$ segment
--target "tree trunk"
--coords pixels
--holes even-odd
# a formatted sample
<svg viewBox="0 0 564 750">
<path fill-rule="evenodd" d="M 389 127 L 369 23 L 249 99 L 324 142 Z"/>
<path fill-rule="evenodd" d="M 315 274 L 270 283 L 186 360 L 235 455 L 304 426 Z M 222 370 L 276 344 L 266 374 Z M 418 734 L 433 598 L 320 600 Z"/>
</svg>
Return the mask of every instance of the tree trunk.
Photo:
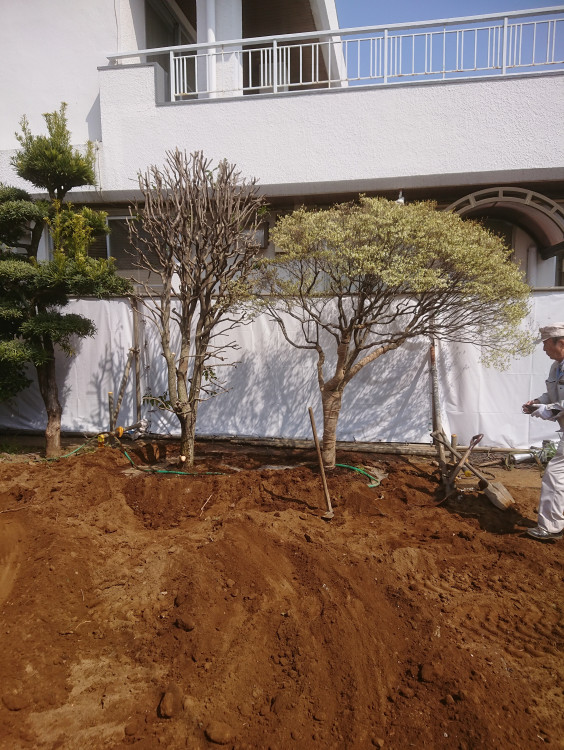
<svg viewBox="0 0 564 750">
<path fill-rule="evenodd" d="M 186 457 L 185 467 L 190 467 L 194 466 L 195 449 L 196 411 L 193 407 L 188 414 L 181 415 L 177 415 L 181 426 L 181 432 L 180 453 Z"/>
<path fill-rule="evenodd" d="M 47 427 L 45 432 L 46 446 L 46 458 L 52 458 L 59 456 L 61 452 L 61 443 L 60 439 L 62 408 L 58 398 L 58 389 L 56 381 L 54 352 L 53 355 L 46 363 L 36 366 L 40 392 L 44 402 L 47 414 Z"/>
<path fill-rule="evenodd" d="M 334 469 L 336 461 L 336 436 L 338 419 L 341 407 L 342 399 L 342 391 L 332 390 L 334 391 L 322 391 L 323 420 L 322 456 L 324 467 L 328 469 Z"/>
</svg>

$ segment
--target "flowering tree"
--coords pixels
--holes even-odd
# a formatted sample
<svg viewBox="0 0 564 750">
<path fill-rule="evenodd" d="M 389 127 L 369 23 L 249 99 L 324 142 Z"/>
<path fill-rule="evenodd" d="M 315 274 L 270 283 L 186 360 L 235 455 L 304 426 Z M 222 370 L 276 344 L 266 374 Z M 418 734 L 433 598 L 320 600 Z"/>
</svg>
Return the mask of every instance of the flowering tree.
<svg viewBox="0 0 564 750">
<path fill-rule="evenodd" d="M 323 408 L 323 460 L 328 469 L 335 466 L 337 426 L 344 388 L 362 368 L 416 336 L 433 336 L 442 340 L 478 343 L 494 364 L 514 354 L 528 351 L 530 338 L 518 328 L 526 314 L 529 289 L 500 239 L 478 224 L 462 220 L 457 215 L 437 211 L 433 203 L 398 204 L 387 200 L 362 197 L 358 203 L 338 205 L 326 210 L 310 211 L 302 208 L 281 219 L 271 234 L 274 243 L 285 252 L 263 263 L 263 283 L 269 294 L 267 308 L 288 342 L 297 348 L 315 351 L 317 355 L 317 377 Z M 286 322 L 289 318 L 298 321 L 297 333 L 291 334 Z"/>
</svg>

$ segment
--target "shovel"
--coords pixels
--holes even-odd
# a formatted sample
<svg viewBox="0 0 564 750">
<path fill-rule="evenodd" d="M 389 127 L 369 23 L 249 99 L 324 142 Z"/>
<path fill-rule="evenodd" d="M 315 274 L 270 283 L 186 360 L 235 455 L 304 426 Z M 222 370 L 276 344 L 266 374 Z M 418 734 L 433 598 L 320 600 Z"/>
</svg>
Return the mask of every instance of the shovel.
<svg viewBox="0 0 564 750">
<path fill-rule="evenodd" d="M 444 481 L 445 487 L 445 496 L 441 502 L 443 502 L 452 494 L 456 491 L 456 487 L 455 482 L 456 478 L 466 463 L 468 458 L 476 445 L 483 439 L 483 434 L 479 434 L 472 437 L 468 447 L 448 477 L 446 477 Z M 450 449 L 453 450 L 454 446 L 451 444 Z"/>
<path fill-rule="evenodd" d="M 502 483 L 498 481 L 491 482 L 471 464 L 467 462 L 466 467 L 480 480 L 478 486 L 494 506 L 500 509 L 505 510 L 515 503 L 514 499 Z M 461 460 L 464 456 L 451 446 L 443 432 L 435 431 L 431 433 L 431 437 L 446 447 L 457 460 L 462 464 Z"/>
</svg>

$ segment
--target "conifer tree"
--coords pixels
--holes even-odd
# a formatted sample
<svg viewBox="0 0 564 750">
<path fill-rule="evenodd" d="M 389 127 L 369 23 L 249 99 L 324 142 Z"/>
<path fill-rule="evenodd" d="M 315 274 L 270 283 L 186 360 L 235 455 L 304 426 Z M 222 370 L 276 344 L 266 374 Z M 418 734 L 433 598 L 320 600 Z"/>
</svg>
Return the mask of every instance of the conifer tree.
<svg viewBox="0 0 564 750">
<path fill-rule="evenodd" d="M 64 103 L 58 112 L 45 114 L 48 136 L 32 136 L 25 116 L 21 121 L 22 133 L 17 137 L 23 148 L 11 161 L 18 175 L 49 192 L 50 201 L 34 201 L 26 191 L 5 186 L 0 187 L 0 242 L 4 247 L 0 255 L 0 401 L 13 397 L 29 384 L 28 365 L 34 365 L 41 395 L 47 412 L 46 455 L 53 458 L 60 453 L 61 407 L 56 379 L 57 351 L 72 356 L 76 339 L 94 335 L 95 327 L 92 321 L 80 315 L 61 312 L 72 296 L 92 295 L 101 298 L 130 292 L 129 282 L 117 276 L 112 261 L 91 259 L 88 255 L 88 248 L 97 234 L 106 231 L 106 214 L 85 207 L 78 211 L 63 201 L 71 187 L 94 184 L 93 148 L 87 145 L 84 155 L 71 148 Z M 37 262 L 37 251 L 42 233 L 47 226 L 52 237 L 54 250 L 52 261 Z"/>
</svg>

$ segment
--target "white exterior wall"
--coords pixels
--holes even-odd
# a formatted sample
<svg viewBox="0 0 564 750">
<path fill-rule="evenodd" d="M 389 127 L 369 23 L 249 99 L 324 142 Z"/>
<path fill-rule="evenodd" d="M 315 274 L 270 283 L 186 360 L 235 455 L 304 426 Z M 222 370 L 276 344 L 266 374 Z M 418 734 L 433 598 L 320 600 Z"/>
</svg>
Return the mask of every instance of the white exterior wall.
<svg viewBox="0 0 564 750">
<path fill-rule="evenodd" d="M 161 106 L 155 104 L 154 69 L 148 65 L 128 68 L 106 68 L 100 71 L 103 149 L 101 188 L 105 191 L 128 190 L 137 172 L 151 164 L 163 164 L 166 150 L 177 146 L 188 151 L 201 150 L 214 160 L 226 157 L 237 164 L 244 175 L 257 177 L 270 194 L 291 192 L 294 185 L 307 184 L 310 192 L 329 190 L 337 183 L 348 183 L 349 190 L 365 181 L 386 180 L 390 187 L 404 187 L 417 176 L 426 178 L 423 184 L 465 184 L 480 174 L 486 182 L 488 174 L 496 173 L 496 183 L 545 177 L 547 170 L 559 170 L 564 177 L 564 138 L 555 138 L 564 120 L 564 74 L 545 76 L 344 90 L 195 102 Z"/>
<path fill-rule="evenodd" d="M 63 100 L 69 105 L 67 112 L 73 143 L 78 144 L 101 139 L 100 124 L 98 67 L 107 64 L 107 55 L 118 50 L 131 50 L 144 46 L 144 31 L 143 0 L 50 0 L 25 0 L 25 3 L 1 0 L 0 47 L 2 51 L 4 72 L 0 81 L 0 93 L 2 104 L 0 111 L 0 150 L 15 149 L 18 145 L 14 135 L 22 115 L 26 113 L 33 133 L 44 132 L 45 125 L 41 114 L 56 110 Z"/>
<path fill-rule="evenodd" d="M 557 267 L 557 258 L 553 257 L 546 260 L 543 260 L 538 253 L 538 248 L 536 244 L 529 234 L 519 227 L 515 227 L 513 236 L 514 260 L 526 275 L 526 280 L 529 285 L 534 288 L 540 288 L 553 287 L 555 282 Z"/>
</svg>

